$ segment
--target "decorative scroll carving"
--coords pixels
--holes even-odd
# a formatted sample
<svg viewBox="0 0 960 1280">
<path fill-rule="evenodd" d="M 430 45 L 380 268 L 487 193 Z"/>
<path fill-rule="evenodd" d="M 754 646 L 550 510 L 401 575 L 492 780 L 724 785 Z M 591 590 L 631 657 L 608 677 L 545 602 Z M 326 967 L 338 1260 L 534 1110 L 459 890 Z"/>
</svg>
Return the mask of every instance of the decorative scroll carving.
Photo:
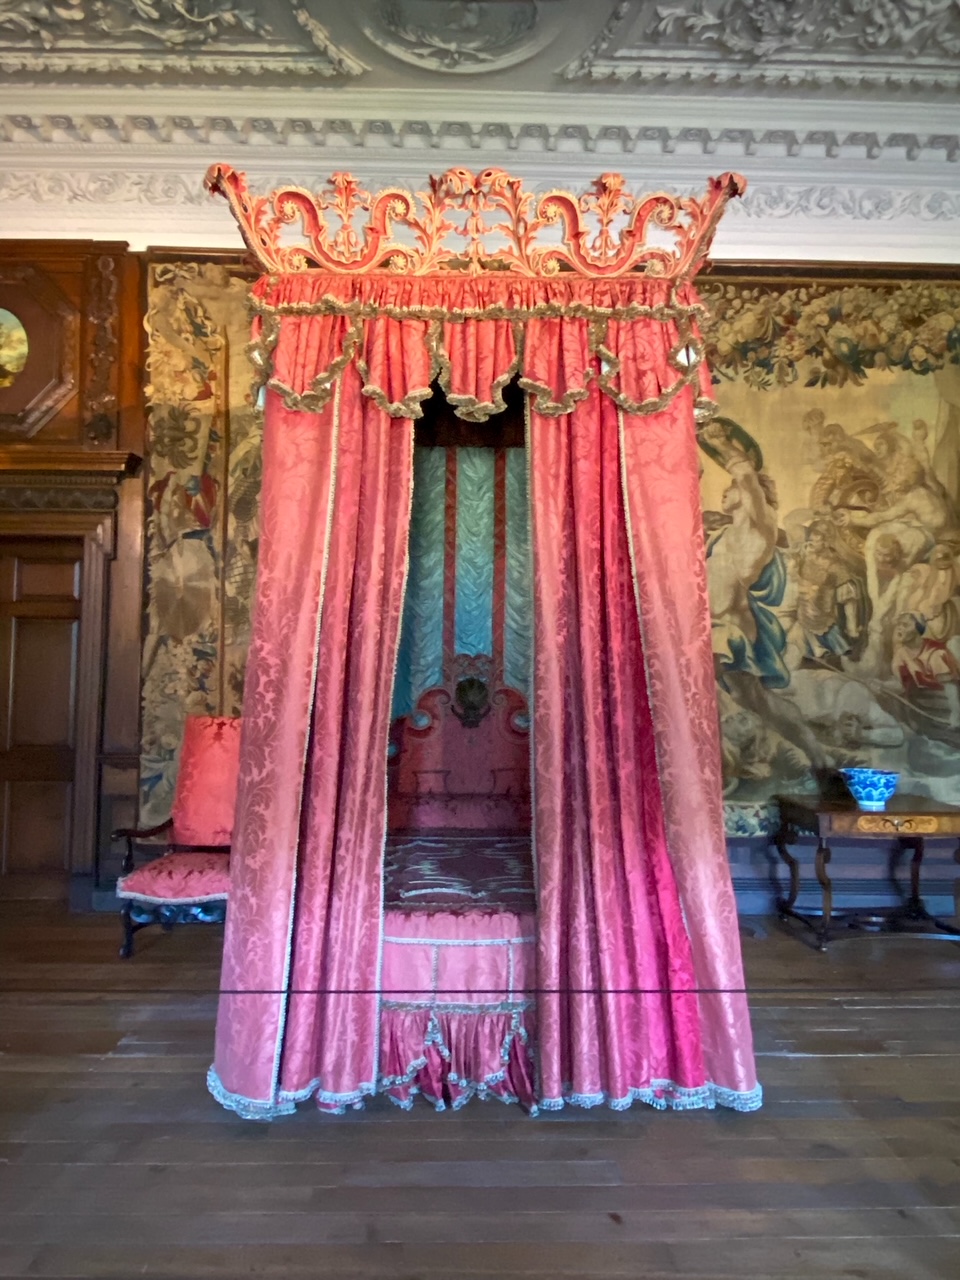
<svg viewBox="0 0 960 1280">
<path fill-rule="evenodd" d="M 595 64 L 607 53 L 627 19 L 634 15 L 634 6 L 631 0 L 619 0 L 603 27 L 585 51 L 573 62 L 564 68 L 561 73 L 566 80 L 592 76 Z"/>
<path fill-rule="evenodd" d="M 58 0 L 54 3 L 0 0 L 0 70 L 10 73 L 77 73 L 103 78 L 119 72 L 137 75 L 197 75 L 221 80 L 225 76 L 355 77 L 368 68 L 333 43 L 325 27 L 297 0 L 281 5 L 262 0 L 235 3 L 231 0 Z"/>
<path fill-rule="evenodd" d="M 186 4 L 179 0 L 154 0 L 150 3 L 123 3 L 118 0 L 100 0 L 95 5 L 79 0 L 62 0 L 56 4 L 25 4 L 20 0 L 0 0 L 0 28 L 24 38 L 34 37 L 44 48 L 54 47 L 61 39 L 74 36 L 79 25 L 88 24 L 92 31 L 113 37 L 151 39 L 173 49 L 193 44 L 202 44 L 222 34 L 237 30 L 261 37 L 271 30 L 252 11 L 232 4 L 227 0 L 208 0 Z"/>
<path fill-rule="evenodd" d="M 537 196 L 504 170 L 492 167 L 478 173 L 457 167 L 429 180 L 429 189 L 416 194 L 399 188 L 386 189 L 371 197 L 349 173 L 334 173 L 326 190 L 315 194 L 298 186 L 281 187 L 263 196 L 250 193 L 244 175 L 225 165 L 214 165 L 206 174 L 207 189 L 227 198 L 246 242 L 266 272 L 286 272 L 317 268 L 336 273 L 392 272 L 417 275 L 456 270 L 474 275 L 489 271 L 506 271 L 530 277 L 552 276 L 564 270 L 598 278 L 640 272 L 678 281 L 692 277 L 704 259 L 727 201 L 745 191 L 745 179 L 731 172 L 709 180 L 704 198 L 680 197 L 661 192 L 642 197 L 629 194 L 620 173 L 603 173 L 585 195 L 556 190 Z M 304 243 L 286 244 L 285 228 L 299 221 Z M 647 238 L 650 231 L 673 238 L 672 249 Z M 547 227 L 555 233 L 552 239 L 540 235 Z"/>
<path fill-rule="evenodd" d="M 113 512 L 118 502 L 117 487 L 125 477 L 135 474 L 141 459 L 124 451 L 91 450 L 53 445 L 0 444 L 0 512 L 30 513 Z"/>
<path fill-rule="evenodd" d="M 87 438 L 93 442 L 102 444 L 112 440 L 116 430 L 117 397 L 115 387 L 118 340 L 118 317 L 117 306 L 118 284 L 115 259 L 109 255 L 101 255 L 96 261 L 96 274 L 91 284 L 90 302 L 86 318 L 92 332 L 88 345 L 88 371 L 84 394 L 84 428 Z"/>
<path fill-rule="evenodd" d="M 960 51 L 960 9 L 948 0 L 909 0 L 905 3 L 878 3 L 874 0 L 808 0 L 803 4 L 785 4 L 780 0 L 699 0 L 695 3 L 659 5 L 656 10 L 656 34 L 717 49 L 729 56 L 759 59 L 799 48 L 816 51 L 846 45 L 863 54 L 900 55 L 932 52 L 955 58 Z"/>
<path fill-rule="evenodd" d="M 931 91 L 954 91 L 958 82 L 957 55 L 960 50 L 960 7 L 952 0 L 810 0 L 803 4 L 774 0 L 676 0 L 620 0 L 588 47 L 560 72 L 567 79 L 660 80 L 672 85 L 685 81 L 741 91 L 745 85 L 839 85 L 865 88 L 921 85 Z"/>
<path fill-rule="evenodd" d="M 39 476 L 35 485 L 0 485 L 0 511 L 113 511 L 117 505 L 116 489 L 110 488 L 65 487 L 58 483 L 43 484 L 44 477 Z"/>
<path fill-rule="evenodd" d="M 349 53 L 334 44 L 325 28 L 302 6 L 292 1 L 295 19 L 308 35 L 313 45 L 325 58 L 329 66 L 328 74 L 342 76 L 358 76 L 369 70 L 367 66 Z"/>
</svg>

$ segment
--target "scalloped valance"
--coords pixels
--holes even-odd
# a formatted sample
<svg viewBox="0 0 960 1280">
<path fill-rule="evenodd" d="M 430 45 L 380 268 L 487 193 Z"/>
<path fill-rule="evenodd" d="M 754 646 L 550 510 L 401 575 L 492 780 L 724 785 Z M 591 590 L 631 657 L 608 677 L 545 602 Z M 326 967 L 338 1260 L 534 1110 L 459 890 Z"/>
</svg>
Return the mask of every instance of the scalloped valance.
<svg viewBox="0 0 960 1280">
<path fill-rule="evenodd" d="M 539 280 L 501 275 L 485 277 L 336 276 L 314 271 L 262 278 L 254 288 L 255 325 L 252 351 L 269 387 L 280 394 L 288 408 L 317 412 L 330 400 L 337 377 L 353 361 L 360 375 L 364 393 L 391 416 L 418 418 L 436 380 L 458 416 L 477 423 L 504 409 L 502 390 L 517 375 L 521 387 L 533 395 L 536 411 L 551 416 L 563 414 L 589 395 L 592 382 L 626 413 L 640 415 L 661 411 L 688 384 L 701 389 L 697 408 L 706 411 L 708 388 L 696 320 L 704 313 L 692 286 L 644 276 L 602 280 L 573 277 Z M 563 325 L 562 362 L 542 358 L 557 342 L 548 335 Z M 307 351 L 328 353 L 318 362 L 303 359 Z M 480 342 L 477 326 L 494 326 Z M 402 362 L 390 357 L 402 347 Z"/>
</svg>

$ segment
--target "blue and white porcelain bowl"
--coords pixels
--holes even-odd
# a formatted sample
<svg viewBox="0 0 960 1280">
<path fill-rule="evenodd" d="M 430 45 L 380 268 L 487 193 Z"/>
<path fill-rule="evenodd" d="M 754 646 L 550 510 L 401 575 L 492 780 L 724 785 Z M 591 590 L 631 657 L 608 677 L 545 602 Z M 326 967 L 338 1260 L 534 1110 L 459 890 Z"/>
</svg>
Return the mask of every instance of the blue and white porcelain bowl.
<svg viewBox="0 0 960 1280">
<path fill-rule="evenodd" d="M 887 802 L 895 792 L 899 777 L 899 772 L 867 768 L 842 768 L 840 772 L 850 792 L 861 810 L 872 811 L 881 811 L 885 809 Z"/>
</svg>

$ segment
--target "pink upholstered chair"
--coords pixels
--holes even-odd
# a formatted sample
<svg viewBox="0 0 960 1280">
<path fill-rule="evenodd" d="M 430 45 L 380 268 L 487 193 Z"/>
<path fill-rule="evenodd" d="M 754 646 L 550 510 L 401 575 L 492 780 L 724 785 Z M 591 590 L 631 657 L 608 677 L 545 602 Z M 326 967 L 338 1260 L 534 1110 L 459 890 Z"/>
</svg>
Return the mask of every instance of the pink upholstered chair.
<svg viewBox="0 0 960 1280">
<path fill-rule="evenodd" d="M 123 940 L 119 954 L 126 959 L 132 954 L 134 932 L 156 922 L 167 930 L 177 923 L 223 921 L 229 885 L 229 850 L 232 839 L 238 776 L 241 719 L 233 717 L 189 716 L 185 722 L 178 774 L 170 819 L 150 829 L 119 829 L 113 838 L 126 840 L 126 851 L 116 892 L 122 903 Z M 135 868 L 134 851 L 137 846 L 161 854 Z"/>
</svg>

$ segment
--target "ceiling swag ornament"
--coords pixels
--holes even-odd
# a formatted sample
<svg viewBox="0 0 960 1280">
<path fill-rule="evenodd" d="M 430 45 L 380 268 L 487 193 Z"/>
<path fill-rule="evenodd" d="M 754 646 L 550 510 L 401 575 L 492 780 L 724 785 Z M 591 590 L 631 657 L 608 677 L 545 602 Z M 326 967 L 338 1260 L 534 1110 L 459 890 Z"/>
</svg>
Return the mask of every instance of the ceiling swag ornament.
<svg viewBox="0 0 960 1280">
<path fill-rule="evenodd" d="M 746 189 L 744 177 L 729 172 L 710 180 L 703 198 L 674 196 L 663 192 L 642 196 L 630 194 L 620 173 L 603 173 L 582 196 L 555 190 L 539 195 L 523 189 L 522 181 L 495 167 L 477 173 L 457 167 L 429 180 L 429 189 L 416 193 L 392 187 L 371 196 L 350 173 L 333 173 L 326 189 L 316 193 L 292 184 L 260 196 L 250 192 L 244 176 L 227 165 L 213 165 L 206 175 L 207 190 L 227 198 L 246 243 L 266 273 L 296 272 L 317 268 L 332 273 L 353 275 L 376 272 L 419 276 L 455 270 L 472 276 L 501 271 L 534 278 L 570 273 L 602 279 L 636 272 L 679 283 L 692 278 L 705 259 L 726 203 Z M 289 244 L 288 228 L 299 222 L 301 242 Z"/>
</svg>

